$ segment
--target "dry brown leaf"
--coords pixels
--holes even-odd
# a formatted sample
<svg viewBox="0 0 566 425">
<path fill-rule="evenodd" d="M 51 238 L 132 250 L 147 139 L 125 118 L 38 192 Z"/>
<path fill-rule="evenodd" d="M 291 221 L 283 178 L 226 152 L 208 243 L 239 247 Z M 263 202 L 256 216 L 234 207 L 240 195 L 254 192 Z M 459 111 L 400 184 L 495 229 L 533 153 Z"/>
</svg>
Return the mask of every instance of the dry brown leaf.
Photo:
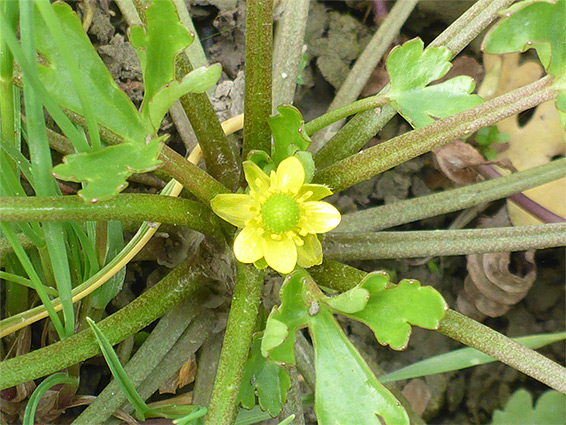
<svg viewBox="0 0 566 425">
<path fill-rule="evenodd" d="M 459 140 L 456 140 L 434 151 L 434 160 L 439 169 L 451 180 L 461 185 L 466 185 L 476 182 L 478 174 L 474 169 L 475 166 L 487 163 L 480 153 L 470 145 Z"/>
<path fill-rule="evenodd" d="M 196 375 L 197 367 L 195 358 L 192 355 L 183 365 L 180 370 L 159 388 L 159 393 L 162 394 L 166 393 L 175 394 L 178 388 L 181 388 L 190 383 L 194 381 Z"/>
<path fill-rule="evenodd" d="M 509 133 L 511 137 L 506 150 L 498 154 L 498 159 L 509 159 L 515 168 L 520 171 L 544 164 L 550 161 L 553 157 L 566 154 L 566 146 L 559 116 L 553 101 L 538 105 L 529 121 L 523 127 L 519 123 L 518 116 L 507 118 L 497 124 L 499 131 Z M 521 54 L 511 54 L 500 56 L 484 54 L 484 65 L 486 69 L 486 76 L 478 92 L 485 100 L 508 92 L 537 80 L 543 75 L 543 70 L 538 62 L 528 61 L 520 64 Z M 525 191 L 524 194 L 547 209 L 562 217 L 566 217 L 566 179 L 561 179 L 542 186 Z M 542 222 L 512 202 L 508 201 L 509 215 L 514 226 L 537 224 Z M 503 169 L 501 173 L 508 174 Z"/>
<path fill-rule="evenodd" d="M 495 253 L 467 255 L 467 266 L 468 274 L 464 283 L 464 289 L 458 294 L 457 305 L 460 312 L 477 320 L 482 320 L 485 316 L 494 317 L 499 317 L 503 315 L 514 305 L 521 301 L 527 294 L 536 279 L 536 265 L 534 261 L 534 250 L 515 253 Z M 504 209 L 495 216 L 485 220 L 481 223 L 481 227 L 500 227 L 508 224 L 507 214 Z"/>
</svg>

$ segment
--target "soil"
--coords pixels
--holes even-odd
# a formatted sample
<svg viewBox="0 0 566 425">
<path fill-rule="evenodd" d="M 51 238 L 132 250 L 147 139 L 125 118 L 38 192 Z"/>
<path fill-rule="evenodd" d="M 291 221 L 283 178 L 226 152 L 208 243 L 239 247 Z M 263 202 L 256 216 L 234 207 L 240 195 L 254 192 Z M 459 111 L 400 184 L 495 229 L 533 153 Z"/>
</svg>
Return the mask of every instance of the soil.
<svg viewBox="0 0 566 425">
<path fill-rule="evenodd" d="M 325 112 L 348 72 L 376 29 L 370 1 L 312 1 L 306 38 L 308 65 L 302 73 L 303 84 L 297 90 L 295 103 L 307 121 Z M 542 384 L 505 365 L 496 362 L 466 370 L 399 382 L 398 386 L 428 424 L 488 424 L 494 409 L 501 408 L 514 390 L 523 387 L 531 391 L 535 398 L 547 388 Z M 241 0 L 188 0 L 195 25 L 211 62 L 221 62 L 224 71 L 213 95 L 213 103 L 221 121 L 243 112 L 245 3 Z M 482 319 L 485 324 L 511 337 L 537 333 L 562 331 L 565 327 L 564 271 L 566 266 L 564 249 L 548 249 L 535 254 L 536 280 L 525 298 L 499 317 Z M 455 185 L 435 165 L 432 155 L 425 155 L 355 186 L 333 197 L 331 201 L 344 213 L 427 194 Z M 115 3 L 102 1 L 97 6 L 88 34 L 119 85 L 139 104 L 143 94 L 140 68 L 134 50 L 127 40 L 124 22 Z M 446 257 L 433 259 L 360 262 L 351 264 L 367 271 L 387 269 L 399 279 L 414 278 L 439 290 L 453 309 L 458 307 L 457 299 L 463 290 L 468 271 L 466 257 Z M 341 319 L 345 330 L 355 344 L 385 371 L 392 371 L 416 361 L 461 347 L 458 343 L 438 333 L 415 328 L 408 348 L 400 353 L 377 344 L 371 330 L 359 323 Z M 178 253 L 189 249 L 195 238 L 181 230 L 165 229 L 161 238 L 142 253 L 128 275 L 129 283 L 110 308 L 116 310 L 131 300 L 149 280 L 154 282 L 167 270 L 180 262 L 185 256 Z M 396 42 L 400 43 L 418 35 L 427 43 L 473 2 L 423 2 L 405 25 Z M 108 383 L 109 375 L 102 362 L 92 361 L 84 368 L 79 393 L 93 395 Z M 480 55 L 475 41 L 456 62 L 454 73 L 472 75 L 479 84 L 484 72 Z M 444 229 L 453 224 L 460 214 L 454 213 L 402 226 L 399 230 Z M 369 145 L 373 145 L 409 130 L 408 123 L 396 116 Z M 387 81 L 382 62 L 374 72 L 363 95 L 375 94 Z M 562 365 L 566 361 L 564 344 L 553 344 L 539 351 Z M 171 135 L 169 144 L 184 155 L 185 148 L 170 119 L 165 119 L 164 127 Z M 479 217 L 493 215 L 506 205 L 503 201 L 491 206 L 466 226 L 477 227 Z M 312 411 L 307 416 L 307 423 L 316 424 Z M 131 185 L 129 190 L 141 190 L 140 186 Z"/>
</svg>

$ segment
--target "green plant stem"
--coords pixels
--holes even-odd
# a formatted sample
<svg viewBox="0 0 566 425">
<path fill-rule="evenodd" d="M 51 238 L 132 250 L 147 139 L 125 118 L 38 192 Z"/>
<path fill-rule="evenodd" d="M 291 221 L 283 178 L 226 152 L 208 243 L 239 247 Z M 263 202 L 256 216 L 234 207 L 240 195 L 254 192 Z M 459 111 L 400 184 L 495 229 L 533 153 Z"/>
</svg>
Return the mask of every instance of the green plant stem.
<svg viewBox="0 0 566 425">
<path fill-rule="evenodd" d="M 86 203 L 77 196 L 53 197 L 32 197 L 28 198 L 18 197 L 0 198 L 0 221 L 8 222 L 21 221 L 104 221 L 112 220 L 125 221 L 149 221 L 182 225 L 211 236 L 218 236 L 217 227 L 211 220 L 212 214 L 209 208 L 197 202 L 179 198 L 146 194 L 121 194 L 111 199 L 94 203 Z"/>
<path fill-rule="evenodd" d="M 443 46 L 448 48 L 452 52 L 453 57 L 461 51 L 489 25 L 494 20 L 499 16 L 499 12 L 512 4 L 515 0 L 480 0 L 474 4 L 434 40 L 429 47 L 436 47 Z"/>
<path fill-rule="evenodd" d="M 291 104 L 293 103 L 299 70 L 300 61 L 303 55 L 303 48 L 304 38 L 307 22 L 310 0 L 291 0 L 286 2 L 284 11 L 282 16 L 278 22 L 275 32 L 273 52 L 273 86 L 272 91 L 273 101 L 272 110 L 274 114 L 278 105 L 285 104 Z"/>
<path fill-rule="evenodd" d="M 137 389 L 138 385 L 154 370 L 176 342 L 200 310 L 199 304 L 203 302 L 203 298 L 192 297 L 185 299 L 164 315 L 144 343 L 124 368 L 131 384 Z M 126 400 L 126 395 L 121 391 L 118 383 L 115 378 L 81 414 L 78 418 L 73 421 L 73 425 L 95 425 L 103 422 L 117 410 Z M 146 399 L 140 394 L 141 399 Z"/>
<path fill-rule="evenodd" d="M 28 145 L 35 193 L 39 196 L 56 196 L 61 194 L 56 182 L 51 173 L 52 162 L 50 149 L 47 138 L 43 110 L 42 96 L 35 89 L 29 78 L 32 74 L 36 80 L 38 76 L 34 35 L 34 4 L 20 0 L 20 28 L 21 42 L 23 54 L 31 65 L 23 79 L 25 109 L 29 118 L 26 124 Z M 41 226 L 49 255 L 49 268 L 54 277 L 61 302 L 64 321 L 64 333 L 58 335 L 63 339 L 74 333 L 75 321 L 73 305 L 71 299 L 72 285 L 66 244 L 65 229 L 61 223 L 45 223 Z M 40 218 L 33 221 L 44 221 Z"/>
<path fill-rule="evenodd" d="M 513 2 L 513 0 L 479 0 L 466 12 L 437 37 L 430 47 L 444 46 L 450 50 L 453 58 L 473 39 L 494 20 L 499 16 L 499 11 Z M 376 117 L 374 111 L 367 111 L 362 113 L 363 118 L 355 123 L 351 121 L 335 135 L 324 146 L 330 143 L 324 156 L 328 159 L 336 158 L 327 165 L 354 154 L 360 149 L 376 134 L 380 131 L 387 122 L 396 115 L 395 108 L 386 105 Z M 322 147 L 317 141 L 316 146 L 311 145 L 313 153 Z M 334 150 L 340 151 L 340 155 L 332 155 Z M 386 89 L 380 93 L 384 94 Z M 352 135 L 357 136 L 352 139 Z M 345 132 L 349 134 L 341 134 Z"/>
<path fill-rule="evenodd" d="M 249 152 L 258 149 L 269 153 L 271 149 L 271 133 L 268 123 L 272 108 L 272 18 L 273 0 L 247 0 L 246 5 L 246 56 L 244 106 L 244 136 L 242 158 L 246 159 Z"/>
<path fill-rule="evenodd" d="M 315 163 L 318 169 L 323 169 L 357 152 L 387 124 L 397 113 L 396 109 L 392 105 L 387 105 L 382 108 L 365 111 L 355 116 L 348 122 L 317 151 L 314 157 Z"/>
<path fill-rule="evenodd" d="M 391 101 L 386 96 L 378 94 L 378 95 L 373 96 L 359 100 L 334 110 L 323 115 L 307 123 L 304 127 L 307 134 L 310 135 L 335 122 L 352 115 L 368 110 L 377 108 L 387 104 Z"/>
<path fill-rule="evenodd" d="M 240 173 L 238 156 L 235 147 L 231 145 L 221 126 L 215 111 L 206 93 L 189 93 L 181 97 L 180 101 L 201 146 L 208 173 L 230 189 L 234 189 L 238 186 Z M 179 55 L 176 59 L 176 66 L 177 78 L 180 79 L 194 69 L 185 55 Z"/>
<path fill-rule="evenodd" d="M 117 344 L 129 336 L 137 332 L 158 318 L 183 299 L 191 295 L 195 296 L 208 280 L 198 268 L 184 262 L 171 271 L 168 275 L 125 307 L 97 324 L 113 345 Z M 98 345 L 91 330 L 87 329 L 64 340 L 48 346 L 0 363 L 0 390 L 42 377 L 83 361 L 99 353 Z"/>
<path fill-rule="evenodd" d="M 221 183 L 202 169 L 188 161 L 182 156 L 170 148 L 168 149 L 163 149 L 160 157 L 163 161 L 162 169 L 168 174 L 180 183 L 190 192 L 203 202 L 208 205 L 213 197 L 221 193 L 227 193 L 230 191 Z"/>
<path fill-rule="evenodd" d="M 324 242 L 324 255 L 329 258 L 342 261 L 357 260 L 410 258 L 434 256 L 466 255 L 493 252 L 501 252 L 520 251 L 530 249 L 542 249 L 566 245 L 566 223 L 555 223 L 542 225 L 480 229 L 448 230 L 396 232 L 358 233 L 343 233 L 328 235 Z"/>
<path fill-rule="evenodd" d="M 253 332 L 256 326 L 263 285 L 263 272 L 257 270 L 255 266 L 237 263 L 238 273 L 225 335 L 216 376 L 205 425 L 228 425 L 234 422 L 237 412 L 237 398 L 246 360 L 250 349 Z"/>
<path fill-rule="evenodd" d="M 367 232 L 380 230 L 415 221 L 479 205 L 499 199 L 566 177 L 566 159 L 562 158 L 543 165 L 505 176 L 458 188 L 430 195 L 402 201 L 343 215 L 339 226 L 332 233 L 357 232 Z"/>
<path fill-rule="evenodd" d="M 404 23 L 416 5 L 419 0 L 403 0 L 405 1 L 396 2 L 352 68 L 343 84 L 340 87 L 328 109 L 327 113 L 335 110 L 355 101 L 359 96 L 377 65 L 389 47 L 394 41 Z M 330 135 L 336 133 L 343 122 L 339 121 L 327 127 L 326 131 L 314 138 L 314 144 L 319 145 L 319 139 L 324 140 Z M 316 146 L 314 149 L 318 150 Z"/>
<path fill-rule="evenodd" d="M 566 369 L 538 353 L 519 344 L 507 337 L 453 310 L 448 310 L 445 316 L 441 321 L 438 331 L 447 336 L 485 353 L 506 364 L 566 394 Z M 316 280 L 317 284 L 341 291 L 345 291 L 354 287 L 362 280 L 366 273 L 353 267 L 333 261 L 325 260 L 321 266 L 310 268 L 309 272 Z"/>
<path fill-rule="evenodd" d="M 540 354 L 533 350 L 529 349 L 507 337 L 453 310 L 448 310 L 440 323 L 439 332 L 464 344 L 475 348 L 561 392 L 566 394 L 566 368 Z"/>
<path fill-rule="evenodd" d="M 391 139 L 383 143 L 360 152 L 324 169 L 315 175 L 314 182 L 327 184 L 336 192 L 344 189 L 429 151 L 440 147 L 458 138 L 464 137 L 482 128 L 557 97 L 558 93 L 551 85 L 553 80 L 546 77 L 540 80 L 462 112 Z"/>
</svg>

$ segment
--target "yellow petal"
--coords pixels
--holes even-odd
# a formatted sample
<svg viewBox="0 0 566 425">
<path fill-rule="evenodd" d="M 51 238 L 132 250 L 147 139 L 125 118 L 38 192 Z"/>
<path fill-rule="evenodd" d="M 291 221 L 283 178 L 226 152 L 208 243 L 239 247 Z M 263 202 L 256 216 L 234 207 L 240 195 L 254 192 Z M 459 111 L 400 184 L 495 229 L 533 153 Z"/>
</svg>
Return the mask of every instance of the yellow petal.
<svg viewBox="0 0 566 425">
<path fill-rule="evenodd" d="M 284 236 L 281 240 L 274 240 L 269 235 L 265 237 L 265 247 L 264 254 L 267 264 L 272 268 L 282 274 L 287 274 L 292 272 L 297 262 L 297 251 L 296 246 L 292 239 L 292 238 Z"/>
<path fill-rule="evenodd" d="M 335 207 L 328 203 L 319 201 L 313 202 L 305 202 L 301 205 L 306 223 L 309 227 L 317 233 L 325 233 L 337 227 L 340 222 L 341 218 L 340 212 Z"/>
<path fill-rule="evenodd" d="M 246 181 L 248 182 L 250 189 L 255 192 L 260 194 L 269 189 L 270 184 L 270 180 L 268 176 L 261 170 L 261 168 L 251 161 L 245 161 L 243 165 Z"/>
<path fill-rule="evenodd" d="M 257 261 L 263 257 L 264 253 L 264 238 L 260 235 L 258 227 L 254 225 L 248 225 L 237 236 L 234 243 L 234 252 L 238 261 L 245 263 L 252 263 Z"/>
<path fill-rule="evenodd" d="M 333 193 L 327 186 L 316 184 L 304 184 L 299 191 L 296 197 L 302 201 L 318 201 L 333 194 Z"/>
<path fill-rule="evenodd" d="M 299 266 L 306 268 L 311 267 L 315 265 L 321 264 L 323 256 L 322 252 L 322 248 L 321 244 L 316 235 L 312 234 L 308 234 L 304 239 L 303 237 L 304 243 L 302 246 L 297 247 L 298 258 L 298 262 Z"/>
<path fill-rule="evenodd" d="M 259 215 L 260 209 L 259 203 L 254 200 L 251 196 L 243 194 L 220 194 L 211 200 L 211 206 L 214 212 L 223 219 L 238 227 L 245 227 L 246 221 Z"/>
<path fill-rule="evenodd" d="M 298 193 L 305 180 L 305 171 L 300 161 L 295 157 L 288 157 L 280 163 L 277 169 L 277 187 L 281 190 L 294 195 Z"/>
</svg>

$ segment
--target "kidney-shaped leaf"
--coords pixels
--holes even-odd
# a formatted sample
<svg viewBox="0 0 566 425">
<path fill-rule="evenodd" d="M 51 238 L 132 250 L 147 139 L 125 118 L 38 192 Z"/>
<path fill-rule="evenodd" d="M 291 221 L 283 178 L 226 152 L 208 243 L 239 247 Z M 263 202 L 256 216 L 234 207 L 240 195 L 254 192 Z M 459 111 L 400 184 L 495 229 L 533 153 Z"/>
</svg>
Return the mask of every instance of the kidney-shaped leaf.
<svg viewBox="0 0 566 425">
<path fill-rule="evenodd" d="M 290 387 L 290 379 L 286 371 L 281 367 L 268 360 L 261 355 L 261 333 L 254 336 L 250 355 L 246 363 L 239 394 L 241 405 L 247 409 L 252 409 L 255 405 L 256 394 L 258 399 L 261 409 L 268 412 L 272 417 L 276 417 L 281 411 L 286 398 L 287 392 Z"/>
<path fill-rule="evenodd" d="M 443 77 L 451 67 L 449 50 L 445 47 L 427 48 L 425 51 L 423 41 L 417 38 L 393 49 L 388 57 L 386 65 L 391 81 L 391 90 L 387 95 L 391 100 L 393 105 L 405 119 L 406 119 L 416 128 L 433 123 L 435 118 L 443 118 L 472 107 L 483 101 L 479 96 L 471 94 L 475 86 L 473 79 L 467 76 L 459 76 L 439 84 L 427 86 L 432 82 Z"/>
<path fill-rule="evenodd" d="M 111 146 L 104 149 L 92 152 L 75 154 L 64 157 L 63 163 L 54 167 L 53 172 L 55 177 L 65 180 L 77 182 L 87 182 L 87 186 L 78 192 L 79 196 L 88 202 L 96 202 L 114 196 L 127 186 L 126 178 L 134 173 L 147 172 L 155 169 L 160 165 L 160 161 L 156 159 L 162 147 L 162 138 L 152 139 L 149 144 L 133 144 L 127 143 Z"/>
<path fill-rule="evenodd" d="M 379 342 L 384 345 L 390 345 L 392 349 L 401 350 L 406 348 L 411 332 L 411 325 L 417 326 L 429 329 L 436 329 L 444 315 L 448 307 L 441 295 L 433 288 L 429 286 L 424 287 L 416 280 L 403 280 L 397 285 L 390 282 L 387 274 L 378 272 L 368 275 L 359 286 L 369 291 L 370 297 L 364 309 L 355 313 L 342 312 L 342 314 L 364 323 L 371 328 Z"/>
</svg>

